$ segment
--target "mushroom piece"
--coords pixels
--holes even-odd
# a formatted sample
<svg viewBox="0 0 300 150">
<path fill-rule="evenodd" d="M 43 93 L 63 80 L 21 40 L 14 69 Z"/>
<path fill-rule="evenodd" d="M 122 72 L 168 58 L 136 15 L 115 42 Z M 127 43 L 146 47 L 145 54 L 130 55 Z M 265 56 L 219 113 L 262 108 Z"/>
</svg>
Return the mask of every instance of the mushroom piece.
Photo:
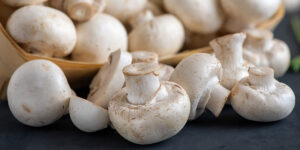
<svg viewBox="0 0 300 150">
<path fill-rule="evenodd" d="M 222 75 L 222 70 L 221 63 L 213 56 L 209 54 L 194 54 L 184 59 L 176 66 L 175 70 L 171 76 L 170 81 L 175 82 L 180 85 L 185 89 L 189 96 L 191 103 L 191 110 L 189 120 L 193 120 L 199 117 L 203 113 L 206 108 L 209 110 L 217 117 L 219 116 L 226 102 L 230 92 L 220 84 L 220 80 Z"/>
<path fill-rule="evenodd" d="M 147 0 L 106 0 L 107 4 L 105 11 L 105 13 L 109 14 L 117 18 L 123 23 L 127 23 L 130 18 L 136 15 L 141 12 L 145 9 L 147 4 Z"/>
<path fill-rule="evenodd" d="M 121 136 L 130 141 L 137 144 L 151 144 L 165 140 L 177 134 L 184 126 L 187 122 L 190 110 L 190 103 L 189 98 L 184 89 L 179 85 L 175 83 L 166 81 L 161 82 L 156 72 L 160 66 L 155 63 L 135 63 L 124 68 L 123 72 L 126 78 L 126 86 L 116 94 L 109 104 L 109 116 L 112 123 Z"/>
<path fill-rule="evenodd" d="M 274 73 L 271 68 L 263 67 L 254 67 L 249 69 L 249 77 L 243 79 L 233 88 L 231 96 L 231 104 L 234 110 L 241 116 L 249 120 L 263 122 L 268 122 L 280 120 L 288 116 L 292 111 L 295 105 L 295 96 L 291 88 L 285 84 L 278 82 L 274 77 Z"/>
<path fill-rule="evenodd" d="M 134 28 L 129 35 L 129 51 L 149 51 L 157 53 L 160 56 L 165 56 L 174 54 L 180 50 L 183 45 L 184 41 L 184 30 L 183 26 L 179 20 L 174 16 L 169 14 L 156 17 L 154 17 L 150 11 L 146 11 L 141 13 L 137 16 L 131 20 L 131 24 Z"/>
<path fill-rule="evenodd" d="M 127 33 L 123 25 L 118 20 L 111 16 L 106 14 L 99 13 L 90 20 L 86 22 L 79 23 L 76 27 L 77 31 L 77 42 L 74 50 L 72 54 L 72 59 L 78 61 L 90 62 L 99 63 L 103 63 L 107 62 L 109 55 L 113 52 L 119 49 L 123 51 L 127 51 Z"/>
<path fill-rule="evenodd" d="M 10 80 L 7 93 L 8 99 L 8 104 L 11 111 L 16 119 L 22 123 L 29 126 L 38 127 L 49 125 L 63 116 L 67 108 L 71 94 L 71 89 L 63 72 L 58 66 L 51 62 L 46 60 L 34 60 L 26 63 L 22 65 L 15 71 Z"/>
<path fill-rule="evenodd" d="M 2 0 L 2 2 L 9 6 L 14 7 L 20 7 L 28 5 L 34 5 L 41 4 L 47 1 L 48 0 Z"/>
<path fill-rule="evenodd" d="M 218 0 L 164 0 L 164 3 L 167 11 L 179 17 L 179 18 L 183 23 L 186 28 L 190 31 L 202 34 L 212 34 L 217 32 L 221 27 L 223 23 L 224 19 L 220 7 L 218 3 Z"/>
<path fill-rule="evenodd" d="M 16 42 L 20 43 L 23 48 L 28 51 L 37 54 L 50 57 L 64 57 L 70 54 L 75 46 L 76 40 L 76 30 L 74 25 L 72 21 L 63 13 L 55 9 L 44 6 L 32 5 L 23 7 L 17 10 L 12 14 L 7 23 L 7 30 Z"/>
<path fill-rule="evenodd" d="M 256 29 L 250 29 L 243 31 L 246 33 L 247 37 L 244 44 L 244 48 L 243 55 L 244 59 L 258 67 L 269 67 L 273 68 L 275 73 L 275 77 L 279 77 L 283 75 L 288 70 L 290 63 L 290 51 L 286 43 L 282 41 L 277 39 L 273 39 L 273 34 L 272 32 L 268 30 Z"/>
<path fill-rule="evenodd" d="M 244 33 L 235 33 L 237 34 L 228 35 L 221 37 L 217 38 L 210 42 L 210 44 L 214 51 L 216 56 L 221 63 L 222 64 L 223 72 L 221 83 L 223 86 L 230 90 L 238 81 L 247 76 L 248 76 L 248 70 L 250 66 L 253 66 L 243 59 L 243 44 L 247 35 Z"/>
<path fill-rule="evenodd" d="M 102 68 L 97 74 L 90 85 L 90 91 L 89 95 L 87 99 L 102 107 L 107 109 L 109 101 L 112 99 L 113 95 L 119 91 L 123 86 L 125 82 L 125 78 L 122 71 L 125 66 L 130 65 L 132 61 L 132 57 L 128 52 L 124 52 L 124 51 L 119 50 L 115 52 L 114 52 L 110 55 L 110 59 Z"/>
<path fill-rule="evenodd" d="M 70 117 L 73 123 L 76 127 L 82 131 L 87 132 L 95 132 L 103 129 L 107 127 L 109 122 L 108 111 L 105 109 L 87 100 L 75 96 L 71 96 L 69 107 Z"/>
<path fill-rule="evenodd" d="M 141 62 L 148 63 L 159 63 L 158 60 L 158 56 L 157 54 L 153 52 L 143 51 L 139 51 L 135 52 L 131 52 L 133 60 L 132 63 L 143 63 Z M 172 66 L 163 64 L 158 64 L 160 65 L 160 69 L 156 72 L 159 74 L 159 79 L 162 81 L 167 81 L 169 80 L 172 73 L 173 73 L 174 69 Z"/>
</svg>

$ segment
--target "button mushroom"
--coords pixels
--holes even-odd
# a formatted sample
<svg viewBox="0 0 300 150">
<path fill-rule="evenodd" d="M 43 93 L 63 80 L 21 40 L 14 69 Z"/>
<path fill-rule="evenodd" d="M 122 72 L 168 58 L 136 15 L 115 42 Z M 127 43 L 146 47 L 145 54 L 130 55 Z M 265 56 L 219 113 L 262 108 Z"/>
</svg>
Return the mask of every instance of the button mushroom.
<svg viewBox="0 0 300 150">
<path fill-rule="evenodd" d="M 70 117 L 74 125 L 79 129 L 85 132 L 95 132 L 102 129 L 106 128 L 109 122 L 108 114 L 107 110 L 91 102 L 81 98 L 74 96 L 72 96 L 70 100 L 69 109 Z"/>
<path fill-rule="evenodd" d="M 295 96 L 291 88 L 284 84 L 277 81 L 274 77 L 274 73 L 271 68 L 261 67 L 254 67 L 249 69 L 249 77 L 242 80 L 233 88 L 231 96 L 231 104 L 234 110 L 240 115 L 244 118 L 254 121 L 265 122 L 275 121 L 280 120 L 288 116 L 292 111 L 295 105 Z"/>
<path fill-rule="evenodd" d="M 29 6 L 26 6 L 19 9 L 14 12 L 9 19 L 7 25 L 7 30 L 13 38 L 19 43 L 28 51 L 33 53 L 50 57 L 64 57 L 70 54 L 75 46 L 76 40 L 76 32 L 75 27 L 72 21 L 63 13 L 55 9 L 44 6 L 33 5 Z"/>
<path fill-rule="evenodd" d="M 7 93 L 8 99 L 8 104 L 11 111 L 16 119 L 22 123 L 29 126 L 38 127 L 49 125 L 63 116 L 66 110 L 72 93 L 66 78 L 64 74 L 60 68 L 52 62 L 45 60 L 34 60 L 26 63 L 22 65 L 15 71 L 10 80 Z"/>
<path fill-rule="evenodd" d="M 42 4 L 42 3 L 48 1 L 46 0 L 2 0 L 2 2 L 12 7 L 19 7 L 27 5 L 31 5 Z"/>
<path fill-rule="evenodd" d="M 224 18 L 221 12 L 218 2 L 218 0 L 164 0 L 164 3 L 167 11 L 179 17 L 179 18 L 183 23 L 186 28 L 190 31 L 202 34 L 209 34 L 216 33 L 221 27 L 223 23 Z"/>
<path fill-rule="evenodd" d="M 243 53 L 244 59 L 253 64 L 256 66 L 266 67 L 270 67 L 274 69 L 275 74 L 275 78 L 281 76 L 288 70 L 290 62 L 290 51 L 286 43 L 277 39 L 273 39 L 273 32 L 266 30 L 254 29 L 250 29 L 245 31 L 247 35 L 247 37 L 244 44 L 244 51 Z"/>
<path fill-rule="evenodd" d="M 166 15 L 162 15 L 157 17 L 153 17 L 152 13 L 149 11 L 141 12 L 137 17 L 133 18 L 137 21 L 132 21 L 134 28 L 129 35 L 129 50 L 132 51 L 141 51 L 141 50 L 154 52 L 161 56 L 165 56 L 174 54 L 180 50 L 183 45 L 184 39 L 184 29 L 181 23 L 177 18 L 170 14 Z"/>
<path fill-rule="evenodd" d="M 188 119 L 190 108 L 190 102 L 188 96 L 182 87 L 175 83 L 166 81 L 161 83 L 156 73 L 159 68 L 159 65 L 154 63 L 136 63 L 126 67 L 123 69 L 126 79 L 126 87 L 119 91 L 110 102 L 109 107 L 109 114 L 111 122 L 117 131 L 126 139 L 137 144 L 150 144 L 162 141 L 171 137 L 178 133 L 184 126 Z"/>
<path fill-rule="evenodd" d="M 243 33 L 235 33 L 237 34 L 228 35 L 221 37 L 217 38 L 210 42 L 210 44 L 214 51 L 216 56 L 221 63 L 222 64 L 223 72 L 222 80 L 221 81 L 222 85 L 228 89 L 232 89 L 232 88 L 238 81 L 247 76 L 248 76 L 248 68 L 252 65 L 247 62 L 243 60 L 243 44 L 246 37 L 247 36 Z"/>
<path fill-rule="evenodd" d="M 129 53 L 119 50 L 117 51 L 112 53 L 109 62 L 107 62 L 97 74 L 90 85 L 90 91 L 89 95 L 87 99 L 102 107 L 107 109 L 109 101 L 112 99 L 113 95 L 119 91 L 123 86 L 125 82 L 125 78 L 122 71 L 125 66 L 130 65 L 132 61 L 132 57 Z"/>
<path fill-rule="evenodd" d="M 72 54 L 72 59 L 78 61 L 90 62 L 99 63 L 105 63 L 108 59 L 110 53 L 115 51 L 119 49 L 123 51 L 127 51 L 127 33 L 124 27 L 118 20 L 111 16 L 106 14 L 99 13 L 90 20 L 86 22 L 79 23 L 76 27 L 77 31 L 77 42 L 74 50 Z"/>
<path fill-rule="evenodd" d="M 193 120 L 200 116 L 204 112 L 205 108 L 211 111 L 215 116 L 219 116 L 226 102 L 230 92 L 219 83 L 222 73 L 222 68 L 220 62 L 213 56 L 209 54 L 194 54 L 184 59 L 176 66 L 175 70 L 171 76 L 170 81 L 176 82 L 184 88 L 188 94 L 190 98 L 191 104 L 191 110 L 189 120 Z"/>
</svg>

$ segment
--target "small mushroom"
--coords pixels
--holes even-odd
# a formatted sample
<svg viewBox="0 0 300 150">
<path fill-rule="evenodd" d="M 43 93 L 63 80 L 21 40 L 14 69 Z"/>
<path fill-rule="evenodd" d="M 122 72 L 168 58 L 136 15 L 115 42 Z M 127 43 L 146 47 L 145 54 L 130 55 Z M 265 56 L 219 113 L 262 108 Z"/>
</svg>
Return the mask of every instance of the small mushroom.
<svg viewBox="0 0 300 150">
<path fill-rule="evenodd" d="M 149 51 L 157 53 L 160 56 L 165 56 L 174 54 L 180 50 L 183 45 L 184 39 L 184 29 L 180 21 L 174 16 L 169 14 L 156 17 L 154 17 L 150 11 L 146 11 L 141 13 L 132 20 L 131 23 L 134 28 L 129 35 L 129 51 Z"/>
<path fill-rule="evenodd" d="M 76 40 L 76 30 L 74 25 L 72 21 L 63 13 L 55 9 L 44 6 L 32 5 L 30 6 L 26 6 L 19 9 L 14 12 L 9 19 L 7 25 L 7 30 L 14 40 L 19 43 L 23 46 L 25 50 L 37 54 L 50 57 L 64 57 L 70 54 L 75 46 Z"/>
<path fill-rule="evenodd" d="M 221 82 L 223 86 L 230 90 L 238 81 L 247 76 L 248 76 L 248 70 L 250 66 L 253 66 L 243 59 L 243 44 L 246 37 L 246 34 L 242 33 L 235 33 L 237 34 L 228 35 L 221 37 L 217 38 L 210 42 L 210 44 L 214 51 L 216 56 L 221 63 L 222 65 L 223 70 L 223 74 Z"/>
<path fill-rule="evenodd" d="M 72 54 L 72 59 L 78 61 L 90 62 L 99 63 L 103 63 L 107 62 L 109 55 L 113 52 L 119 49 L 123 51 L 127 51 L 127 33 L 123 25 L 118 20 L 111 16 L 106 14 L 98 13 L 100 14 L 95 15 L 91 20 L 77 24 L 76 28 L 77 30 L 77 42 L 74 50 Z"/>
<path fill-rule="evenodd" d="M 121 136 L 130 141 L 137 144 L 150 144 L 159 142 L 167 139 L 177 134 L 184 126 L 187 122 L 190 110 L 190 103 L 189 98 L 184 89 L 179 85 L 175 83 L 166 81 L 162 82 L 160 81 L 156 72 L 160 66 L 155 63 L 135 63 L 124 68 L 123 72 L 126 78 L 126 87 L 119 91 L 110 102 L 109 107 L 109 116 L 112 123 L 115 128 Z"/>
<path fill-rule="evenodd" d="M 231 104 L 234 110 L 241 116 L 249 120 L 263 122 L 268 122 L 280 120 L 287 117 L 292 111 L 295 105 L 295 96 L 291 88 L 285 84 L 278 82 L 274 77 L 274 73 L 271 68 L 263 67 L 254 67 L 249 69 L 249 77 L 243 79 L 233 88 L 231 96 Z"/>
<path fill-rule="evenodd" d="M 82 131 L 87 132 L 95 132 L 103 129 L 107 127 L 109 122 L 108 111 L 105 109 L 87 100 L 75 96 L 71 96 L 69 107 L 70 117 L 73 123 L 76 127 Z"/>
<path fill-rule="evenodd" d="M 273 39 L 273 34 L 272 32 L 268 30 L 256 29 L 250 29 L 243 31 L 246 33 L 247 37 L 244 44 L 244 48 L 243 55 L 244 59 L 258 67 L 269 67 L 273 68 L 275 73 L 275 77 L 279 77 L 283 75 L 288 70 L 291 56 L 290 55 L 290 51 L 286 43 L 277 39 Z"/>
<path fill-rule="evenodd" d="M 191 104 L 191 110 L 189 120 L 194 120 L 202 114 L 206 108 L 209 110 L 217 117 L 219 116 L 226 102 L 230 92 L 220 84 L 220 80 L 222 75 L 222 70 L 221 63 L 213 56 L 209 54 L 203 54 L 195 54 L 188 57 L 184 59 L 176 66 L 175 70 L 171 76 L 170 81 L 174 82 L 180 85 L 185 89 L 188 94 L 190 98 Z"/>
<path fill-rule="evenodd" d="M 90 91 L 89 95 L 87 99 L 104 108 L 107 109 L 109 101 L 112 99 L 113 95 L 119 91 L 123 86 L 125 82 L 125 78 L 122 71 L 125 66 L 130 65 L 132 61 L 132 57 L 128 52 L 124 52 L 124 51 L 119 50 L 117 51 L 116 51 L 111 54 L 109 62 L 107 62 L 97 74 L 90 85 Z"/>
<path fill-rule="evenodd" d="M 133 60 L 132 63 L 143 63 L 141 62 L 148 63 L 159 63 L 158 60 L 158 56 L 157 54 L 153 52 L 143 51 L 139 51 L 135 52 L 131 52 Z M 169 80 L 172 73 L 173 73 L 174 69 L 172 66 L 163 64 L 160 64 L 160 68 L 157 72 L 161 81 L 167 81 Z"/>
<path fill-rule="evenodd" d="M 177 16 L 183 23 L 186 28 L 190 31 L 202 34 L 212 34 L 217 32 L 221 27 L 223 23 L 224 19 L 220 7 L 218 3 L 218 0 L 164 0 L 164 3 L 167 11 Z"/>
<path fill-rule="evenodd" d="M 7 5 L 11 6 L 12 7 L 20 7 L 28 5 L 32 5 L 41 4 L 47 1 L 48 0 L 3 0 L 1 1 Z"/>
<path fill-rule="evenodd" d="M 7 93 L 8 99 L 8 104 L 11 111 L 16 119 L 22 123 L 28 125 L 28 126 L 39 127 L 48 125 L 54 122 L 63 116 L 67 108 L 72 93 L 66 78 L 62 70 L 58 66 L 51 62 L 46 60 L 34 60 L 26 63 L 22 65 L 15 71 L 10 80 Z"/>
</svg>

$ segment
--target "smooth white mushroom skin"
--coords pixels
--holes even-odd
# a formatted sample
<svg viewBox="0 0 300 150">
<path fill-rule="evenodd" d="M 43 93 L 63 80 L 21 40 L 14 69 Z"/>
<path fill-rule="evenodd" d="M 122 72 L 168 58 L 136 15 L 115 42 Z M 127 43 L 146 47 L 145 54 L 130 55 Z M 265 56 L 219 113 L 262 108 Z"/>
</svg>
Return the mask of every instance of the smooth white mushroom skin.
<svg viewBox="0 0 300 150">
<path fill-rule="evenodd" d="M 76 127 L 82 131 L 87 132 L 94 132 L 107 128 L 109 122 L 108 111 L 105 109 L 87 100 L 75 96 L 71 96 L 69 107 L 70 117 L 73 123 Z"/>
<path fill-rule="evenodd" d="M 274 77 L 274 73 L 271 68 L 261 67 L 249 68 L 249 77 L 245 78 L 238 83 L 233 89 L 231 95 L 231 104 L 234 110 L 241 116 L 246 119 L 254 121 L 262 122 L 266 122 L 277 121 L 286 118 L 292 111 L 295 105 L 295 96 L 291 88 L 285 84 L 278 82 Z"/>
<path fill-rule="evenodd" d="M 174 82 L 182 86 L 186 91 L 189 96 L 191 103 L 191 110 L 189 120 L 193 120 L 199 117 L 203 113 L 206 108 L 210 110 L 215 116 L 219 116 L 226 102 L 230 92 L 227 89 L 220 85 L 220 81 L 222 74 L 222 70 L 221 63 L 213 56 L 209 54 L 194 54 L 182 60 L 176 67 L 172 75 L 171 76 L 170 81 Z"/>
<path fill-rule="evenodd" d="M 119 91 L 110 102 L 109 107 L 109 114 L 111 122 L 120 135 L 132 142 L 138 144 L 153 144 L 167 139 L 177 134 L 184 126 L 188 119 L 190 108 L 190 103 L 189 98 L 184 89 L 179 85 L 175 83 L 166 81 L 160 83 L 158 77 L 154 72 L 159 66 L 158 64 L 140 63 L 136 63 L 124 68 L 124 73 L 127 79 L 131 80 L 126 82 L 126 87 Z M 139 86 L 138 85 L 143 83 L 146 85 L 153 84 L 154 87 L 146 86 L 142 89 L 135 89 L 137 93 L 134 94 L 134 85 Z M 147 81 L 148 78 L 156 82 Z M 134 83 L 134 79 L 138 79 Z M 149 93 L 153 93 L 152 97 Z M 138 99 L 139 93 L 140 95 L 140 99 Z M 159 84 L 157 88 L 157 83 Z M 147 90 L 148 87 L 150 91 Z"/>
<path fill-rule="evenodd" d="M 11 111 L 16 119 L 22 123 L 29 126 L 38 127 L 49 125 L 63 116 L 67 108 L 71 94 L 71 89 L 64 74 L 60 68 L 52 62 L 45 60 L 34 60 L 26 63 L 22 65 L 15 71 L 10 80 L 7 93 L 8 99 L 8 104 Z"/>
<path fill-rule="evenodd" d="M 72 21 L 63 13 L 55 9 L 49 7 L 43 6 L 33 5 L 31 6 L 26 6 L 19 9 L 14 12 L 9 19 L 7 25 L 7 30 L 14 40 L 20 44 L 28 51 L 33 53 L 50 57 L 64 57 L 70 54 L 75 46 L 76 40 L 76 30 L 74 25 Z"/>
<path fill-rule="evenodd" d="M 46 0 L 2 0 L 2 2 L 12 7 L 19 7 L 29 5 L 43 4 L 41 3 L 48 1 Z"/>
<path fill-rule="evenodd" d="M 184 41 L 184 30 L 183 26 L 179 20 L 175 17 L 172 15 L 167 14 L 169 15 L 163 15 L 156 17 L 153 19 L 145 23 L 142 23 L 134 28 L 129 35 L 129 50 L 132 51 L 149 51 L 157 53 L 160 56 L 165 56 L 174 54 L 180 50 L 183 45 Z"/>
<path fill-rule="evenodd" d="M 95 15 L 92 19 L 86 22 L 80 23 L 76 26 L 78 39 L 74 50 L 72 54 L 72 59 L 78 61 L 90 62 L 99 63 L 103 63 L 107 62 L 109 55 L 113 52 L 117 50 L 127 51 L 127 33 L 123 25 L 116 19 L 110 15 L 104 14 L 98 13 L 100 14 Z"/>
<path fill-rule="evenodd" d="M 183 23 L 186 28 L 190 31 L 202 34 L 209 34 L 216 33 L 221 27 L 223 23 L 224 19 L 220 7 L 218 3 L 218 0 L 164 0 L 164 4 L 165 6 L 167 11 L 177 16 Z"/>
<path fill-rule="evenodd" d="M 112 99 L 113 95 L 119 91 L 123 86 L 125 82 L 125 78 L 122 71 L 124 67 L 132 63 L 132 56 L 127 52 L 126 52 L 119 50 L 114 52 L 113 52 L 110 57 L 110 61 L 105 64 L 100 70 L 94 78 L 90 85 L 90 91 L 89 95 L 87 99 L 104 108 L 107 109 L 109 101 Z"/>
</svg>

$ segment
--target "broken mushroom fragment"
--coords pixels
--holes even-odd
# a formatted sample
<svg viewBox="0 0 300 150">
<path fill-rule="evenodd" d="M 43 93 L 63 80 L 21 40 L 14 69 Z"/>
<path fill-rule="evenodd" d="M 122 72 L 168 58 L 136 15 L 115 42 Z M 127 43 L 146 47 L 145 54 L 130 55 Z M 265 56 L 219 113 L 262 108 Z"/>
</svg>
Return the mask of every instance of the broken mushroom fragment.
<svg viewBox="0 0 300 150">
<path fill-rule="evenodd" d="M 70 54 L 75 46 L 76 40 L 76 30 L 74 25 L 72 21 L 63 13 L 55 9 L 44 6 L 32 5 L 23 7 L 17 10 L 12 14 L 7 23 L 7 30 L 14 40 L 20 44 L 26 51 L 45 56 L 52 57 L 64 57 Z"/>
<path fill-rule="evenodd" d="M 107 127 L 109 122 L 108 111 L 105 109 L 87 100 L 74 96 L 72 96 L 70 100 L 69 109 L 70 118 L 75 126 L 82 131 L 87 132 L 95 132 L 103 129 Z"/>
<path fill-rule="evenodd" d="M 214 51 L 216 56 L 221 63 L 222 64 L 223 72 L 221 83 L 223 86 L 230 90 L 238 81 L 247 76 L 248 76 L 248 68 L 252 65 L 247 62 L 243 59 L 243 44 L 246 37 L 247 36 L 243 33 L 235 33 L 237 34 L 228 35 L 221 37 L 217 38 L 210 42 L 210 44 Z"/>
<path fill-rule="evenodd" d="M 110 59 L 100 70 L 94 78 L 91 84 L 90 85 L 90 91 L 89 95 L 87 99 L 102 107 L 107 109 L 109 101 L 112 99 L 113 95 L 119 91 L 123 86 L 125 82 L 125 78 L 122 71 L 125 66 L 130 65 L 132 61 L 132 57 L 128 52 L 124 52 L 124 51 L 119 50 L 117 51 L 112 53 L 110 57 Z"/>
<path fill-rule="evenodd" d="M 217 118 L 219 116 L 226 102 L 230 92 L 220 84 L 220 80 L 222 75 L 222 67 L 220 62 L 213 56 L 209 54 L 194 54 L 184 59 L 176 66 L 175 70 L 171 76 L 170 81 L 174 82 L 180 85 L 185 89 L 189 96 L 191 103 L 191 110 L 189 120 L 193 120 L 200 116 L 204 111 L 206 109 L 210 110 Z"/>
<path fill-rule="evenodd" d="M 76 28 L 77 30 L 77 42 L 74 50 L 72 54 L 72 59 L 78 61 L 90 62 L 99 63 L 103 63 L 107 62 L 109 55 L 113 52 L 117 50 L 127 51 L 127 33 L 123 25 L 118 20 L 111 16 L 106 14 L 98 13 L 100 14 L 95 15 L 91 20 L 77 24 Z"/>
<path fill-rule="evenodd" d="M 30 126 L 37 127 L 45 126 L 50 124 L 57 120 L 64 115 L 66 110 L 72 93 L 66 78 L 64 74 L 60 68 L 52 62 L 45 60 L 34 60 L 26 63 L 22 65 L 15 71 L 10 80 L 7 93 L 8 99 L 8 104 L 11 111 L 16 119 L 22 123 Z"/>
<path fill-rule="evenodd" d="M 243 55 L 244 59 L 258 67 L 269 67 L 273 68 L 275 73 L 275 77 L 279 77 L 283 75 L 288 70 L 290 62 L 290 51 L 286 43 L 282 41 L 277 39 L 273 39 L 273 34 L 272 32 L 268 30 L 256 29 L 250 29 L 243 31 L 246 33 L 247 37 L 244 44 L 244 48 Z"/>
<path fill-rule="evenodd" d="M 2 2 L 12 7 L 19 7 L 29 5 L 43 4 L 41 3 L 48 1 L 46 0 L 2 0 Z"/>
<path fill-rule="evenodd" d="M 190 31 L 202 34 L 212 34 L 217 32 L 221 27 L 223 23 L 224 18 L 221 11 L 218 0 L 164 0 L 164 3 L 167 11 L 177 16 L 183 23 L 186 28 Z"/>
<path fill-rule="evenodd" d="M 146 11 L 141 13 L 132 20 L 131 24 L 134 28 L 129 35 L 129 51 L 149 51 L 157 53 L 160 56 L 165 56 L 174 54 L 180 50 L 183 45 L 184 39 L 184 29 L 180 21 L 174 16 L 169 14 L 156 17 L 154 17 L 150 11 Z"/>
<path fill-rule="evenodd" d="M 126 79 L 126 87 L 119 91 L 110 102 L 109 107 L 109 114 L 111 122 L 120 135 L 132 142 L 138 144 L 151 144 L 165 140 L 177 134 L 184 126 L 188 119 L 190 108 L 190 102 L 188 96 L 182 87 L 175 83 L 166 81 L 162 82 L 161 83 L 156 72 L 160 66 L 154 63 L 136 63 L 126 67 L 123 69 Z"/>
<path fill-rule="evenodd" d="M 249 69 L 249 77 L 243 79 L 233 88 L 231 96 L 231 104 L 234 110 L 241 116 L 249 120 L 263 122 L 268 122 L 280 120 L 288 116 L 292 111 L 295 105 L 295 96 L 291 88 L 285 84 L 278 82 L 274 77 L 274 73 L 271 68 L 263 67 L 253 67 Z"/>
</svg>

